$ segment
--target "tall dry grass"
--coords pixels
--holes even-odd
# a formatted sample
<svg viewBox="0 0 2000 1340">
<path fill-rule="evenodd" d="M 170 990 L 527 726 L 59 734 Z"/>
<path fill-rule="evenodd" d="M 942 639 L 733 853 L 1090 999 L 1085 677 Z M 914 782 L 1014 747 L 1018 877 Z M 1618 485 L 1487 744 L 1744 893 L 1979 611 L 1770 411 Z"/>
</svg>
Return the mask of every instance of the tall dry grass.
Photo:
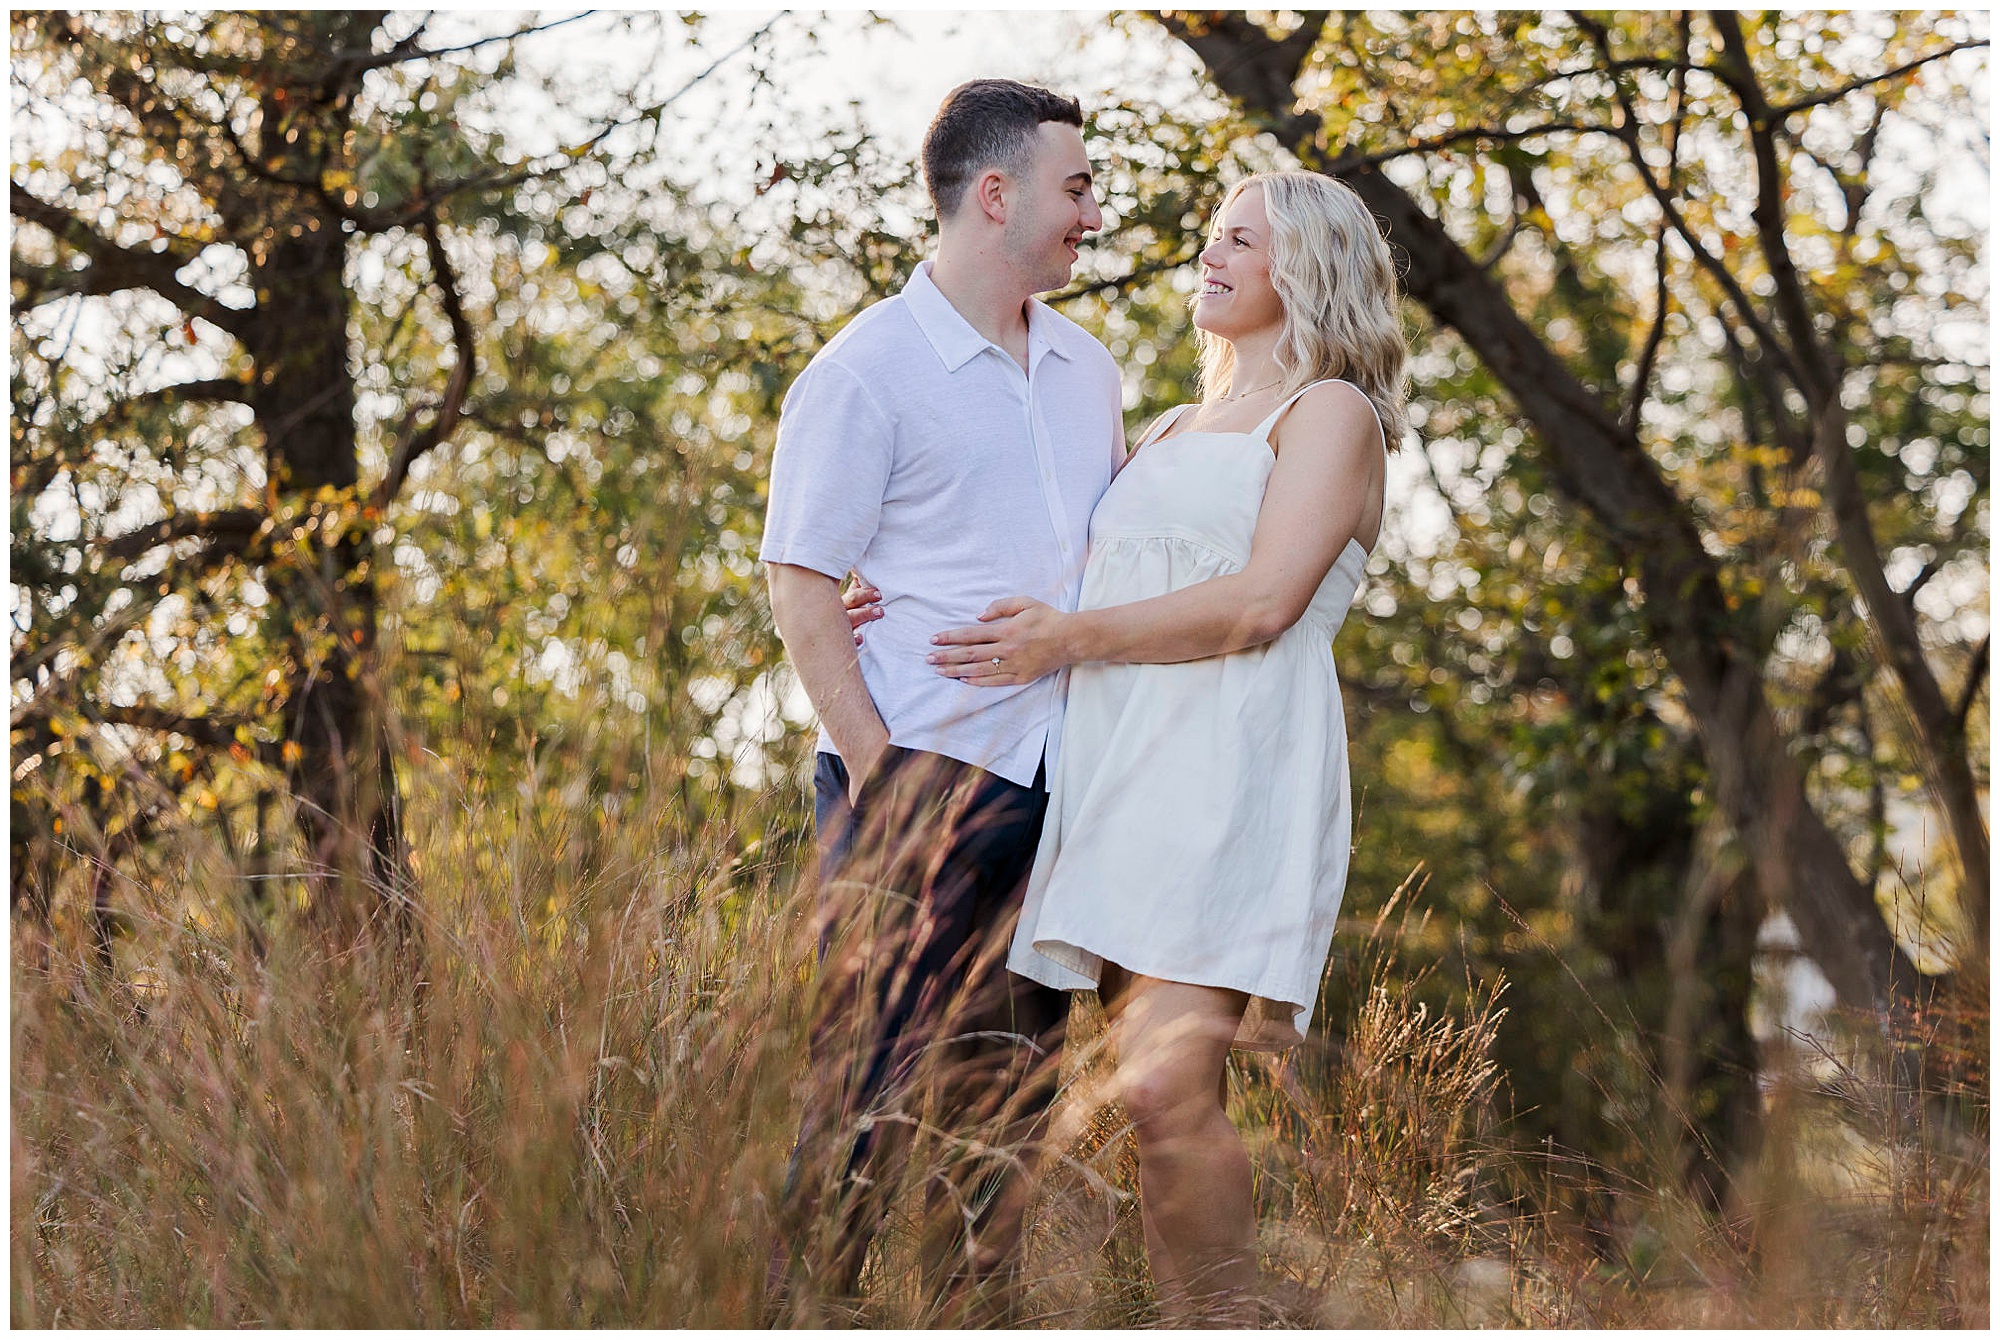
<svg viewBox="0 0 2000 1340">
<path fill-rule="evenodd" d="M 640 815 L 584 883 L 565 856 L 595 815 L 554 813 L 532 790 L 511 812 L 444 795 L 413 836 L 423 882 L 418 934 L 408 946 L 379 935 L 334 955 L 300 927 L 279 930 L 261 963 L 244 937 L 185 916 L 139 923 L 107 975 L 60 946 L 40 972 L 15 959 L 14 1320 L 33 1325 L 271 1324 L 292 1326 L 738 1324 L 754 1319 L 762 1278 L 764 1198 L 776 1175 L 797 1055 L 801 962 L 772 867 L 744 866 L 726 843 L 652 847 L 660 816 Z M 197 840 L 180 853 L 194 881 L 221 890 L 237 875 Z"/>
<path fill-rule="evenodd" d="M 193 826 L 160 844 L 108 971 L 97 965 L 85 927 L 63 918 L 48 932 L 16 923 L 13 961 L 12 1322 L 24 1326 L 742 1326 L 762 1323 L 775 1200 L 794 1133 L 812 979 L 811 918 L 797 795 L 782 789 L 761 801 L 771 839 L 752 853 L 721 827 L 687 831 L 678 776 L 643 790 L 615 823 L 587 796 L 537 784 L 495 800 L 434 759 L 419 768 L 408 812 L 422 885 L 416 936 L 329 948 L 300 924 L 274 926 L 262 957 L 228 912 L 245 872 Z M 1863 1069 L 1773 1091 L 1765 1152 L 1720 1220 L 1643 1179 L 1613 1185 L 1617 1223 L 1579 1224 L 1563 1211 L 1578 1178 L 1614 1175 L 1506 1141 L 1493 1048 L 1504 984 L 1470 983 L 1470 1007 L 1446 1014 L 1417 1004 L 1396 961 L 1420 898 L 1406 887 L 1379 919 L 1344 929 L 1334 966 L 1356 1011 L 1326 1022 L 1338 1046 L 1232 1063 L 1231 1106 L 1256 1159 L 1267 1320 L 1278 1325 L 1983 1325 L 1986 1317 L 1984 1096 L 1943 1124 Z M 1030 1226 L 1023 1320 L 1038 1325 L 1134 1326 L 1155 1321 L 1136 1210 L 1135 1150 L 1118 1104 L 1103 1101 L 1108 1062 L 1099 1011 L 1079 998 L 1049 1147 Z M 915 1206 L 927 1181 L 966 1146 L 941 1136 L 915 1147 L 855 1309 L 802 1298 L 780 1320 L 923 1326 L 939 1320 L 916 1286 Z"/>
</svg>

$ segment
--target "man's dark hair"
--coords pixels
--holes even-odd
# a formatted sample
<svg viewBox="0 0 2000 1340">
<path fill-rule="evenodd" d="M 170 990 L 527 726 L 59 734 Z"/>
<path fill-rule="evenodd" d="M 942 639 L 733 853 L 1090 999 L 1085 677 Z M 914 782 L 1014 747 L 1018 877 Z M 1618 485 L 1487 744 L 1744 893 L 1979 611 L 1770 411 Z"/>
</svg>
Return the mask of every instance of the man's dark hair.
<svg viewBox="0 0 2000 1340">
<path fill-rule="evenodd" d="M 921 154 L 927 189 L 940 222 L 954 215 L 962 204 L 966 188 L 983 171 L 996 167 L 1018 177 L 1024 170 L 1040 124 L 1049 121 L 1083 127 L 1083 115 L 1079 101 L 1039 87 L 1004 79 L 978 79 L 962 84 L 948 93 L 926 134 Z"/>
</svg>

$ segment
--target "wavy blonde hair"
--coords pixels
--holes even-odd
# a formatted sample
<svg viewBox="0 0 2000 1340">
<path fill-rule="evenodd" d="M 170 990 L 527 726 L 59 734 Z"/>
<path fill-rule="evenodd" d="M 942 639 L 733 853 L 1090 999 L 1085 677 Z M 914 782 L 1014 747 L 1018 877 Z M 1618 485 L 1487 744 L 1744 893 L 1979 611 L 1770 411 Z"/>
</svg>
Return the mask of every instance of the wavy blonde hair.
<svg viewBox="0 0 2000 1340">
<path fill-rule="evenodd" d="M 1288 171 L 1253 175 L 1235 184 L 1218 208 L 1217 218 L 1242 191 L 1261 186 L 1271 229 L 1271 277 L 1285 317 L 1275 353 L 1285 396 L 1315 381 L 1338 377 L 1354 384 L 1370 399 L 1381 421 L 1388 450 L 1397 450 L 1404 436 L 1404 368 L 1408 352 L 1398 315 L 1393 258 L 1372 214 L 1350 186 L 1319 173 Z M 1227 339 L 1199 330 L 1200 385 L 1205 398 L 1230 392 L 1236 354 Z"/>
</svg>

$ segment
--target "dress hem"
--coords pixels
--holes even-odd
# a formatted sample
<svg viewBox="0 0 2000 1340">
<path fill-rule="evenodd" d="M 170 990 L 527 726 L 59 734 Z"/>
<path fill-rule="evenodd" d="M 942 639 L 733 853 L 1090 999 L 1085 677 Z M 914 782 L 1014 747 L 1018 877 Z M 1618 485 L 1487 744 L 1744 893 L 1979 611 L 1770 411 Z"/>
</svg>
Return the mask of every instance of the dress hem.
<svg viewBox="0 0 2000 1340">
<path fill-rule="evenodd" d="M 1302 1012 L 1310 1016 L 1311 1008 L 1287 998 L 1244 986 L 1238 981 L 1194 981 L 1187 973 L 1157 971 L 1088 949 L 1072 941 L 1038 938 L 1030 942 L 1029 951 L 1068 973 L 1090 980 L 1088 987 L 1057 987 L 1072 990 L 1097 989 L 1101 984 L 1101 963 L 1112 962 L 1127 972 L 1181 984 L 1236 991 L 1283 1008 L 1293 1020 Z M 1304 1042 L 1304 1033 L 1294 1022 L 1289 1040 L 1249 1042 L 1232 1040 L 1232 1050 L 1283 1051 Z M 1096 973 L 1087 972 L 1062 957 L 1048 953 L 1049 947 L 1067 951 L 1073 954 L 1087 954 L 1099 960 L 1100 968 Z M 1058 986 L 1030 973 L 1020 973 L 1050 986 Z M 1251 1013 L 1246 1006 L 1245 1019 Z"/>
</svg>

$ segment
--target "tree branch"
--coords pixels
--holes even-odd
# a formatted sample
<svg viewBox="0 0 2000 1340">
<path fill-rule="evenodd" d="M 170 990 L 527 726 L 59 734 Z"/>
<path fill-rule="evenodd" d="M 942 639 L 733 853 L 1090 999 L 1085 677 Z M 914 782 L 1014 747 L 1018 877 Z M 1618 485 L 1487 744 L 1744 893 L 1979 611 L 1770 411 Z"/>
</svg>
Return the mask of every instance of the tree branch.
<svg viewBox="0 0 2000 1340">
<path fill-rule="evenodd" d="M 1752 343 L 1745 333 L 1738 318 L 1728 309 L 1718 310 L 1718 319 L 1724 334 L 1724 351 L 1742 389 L 1747 440 L 1755 441 L 1768 436 L 1786 448 L 1793 468 L 1801 467 L 1810 455 L 1811 437 L 1784 403 L 1783 387 L 1764 345 Z M 1756 421 L 1760 396 L 1763 411 L 1770 417 L 1768 434 Z"/>
<path fill-rule="evenodd" d="M 1626 143 L 1635 168 L 1670 226 L 1689 248 L 1695 260 L 1720 286 L 1744 325 L 1755 335 L 1760 346 L 1769 350 L 1803 389 L 1804 374 L 1794 353 L 1758 313 L 1747 292 L 1722 260 L 1707 248 L 1695 234 L 1668 191 L 1655 180 L 1644 160 L 1642 148 L 1634 131 L 1620 137 Z"/>
<path fill-rule="evenodd" d="M 1774 284 L 1777 312 L 1790 337 L 1791 358 L 1801 378 L 1800 387 L 1816 410 L 1838 394 L 1838 369 L 1830 352 L 1822 348 L 1812 319 L 1804 284 L 1785 240 L 1784 171 L 1778 160 L 1776 142 L 1777 119 L 1756 77 L 1737 15 L 1720 10 L 1710 15 L 1721 39 L 1730 82 L 1742 101 L 1756 168 L 1756 192 L 1752 210 L 1759 245 Z"/>
<path fill-rule="evenodd" d="M 1888 828 L 1886 812 L 1886 791 L 1883 775 L 1884 769 L 1870 765 L 1866 770 L 1869 783 L 1869 825 L 1871 836 L 1871 851 L 1867 870 L 1869 890 L 1872 894 L 1879 885 L 1881 874 L 1886 865 Z M 1876 739 L 1870 708 L 1865 695 L 1856 695 L 1856 727 L 1862 743 L 1863 755 L 1872 765 L 1875 758 Z"/>
<path fill-rule="evenodd" d="M 233 334 L 239 334 L 254 314 L 223 306 L 218 300 L 179 280 L 176 273 L 184 262 L 170 253 L 155 253 L 118 244 L 96 232 L 71 212 L 36 196 L 21 183 L 10 179 L 10 214 L 48 230 L 63 244 L 90 258 L 91 265 L 80 271 L 52 267 L 42 273 L 51 274 L 57 285 L 68 284 L 70 292 L 102 294 L 147 287 L 182 309 L 187 316 L 203 318 Z"/>
<path fill-rule="evenodd" d="M 1958 700 L 1953 709 L 1953 719 L 1958 733 L 1963 735 L 1970 711 L 1976 700 L 1979 689 L 1984 681 L 1989 666 L 1991 637 L 1990 632 L 1981 642 L 1974 655 Z"/>
<path fill-rule="evenodd" d="M 252 152 L 237 133 L 226 116 L 216 119 L 215 128 L 236 153 L 247 170 L 260 181 L 312 191 L 317 195 L 327 197 L 321 176 L 297 177 L 275 171 L 264 162 L 261 154 Z"/>
<path fill-rule="evenodd" d="M 154 548 L 183 539 L 200 538 L 226 552 L 245 553 L 267 525 L 268 517 L 257 509 L 239 508 L 216 512 L 183 512 L 156 523 L 106 539 L 98 547 L 108 557 L 128 562 L 143 556 Z"/>
<path fill-rule="evenodd" d="M 1136 265 L 1126 274 L 1079 285 L 1050 296 L 1044 300 L 1050 306 L 1059 307 L 1072 300 L 1092 294 L 1110 291 L 1125 292 L 1135 285 L 1160 273 L 1167 272 L 1192 262 L 1199 251 L 1199 247 L 1184 247 L 1172 256 Z"/>
<path fill-rule="evenodd" d="M 1486 255 L 1476 258 L 1476 264 L 1481 271 L 1491 272 L 1511 249 L 1524 225 L 1524 215 L 1518 206 L 1519 197 L 1517 192 L 1511 202 L 1511 216 L 1508 226 Z"/>
<path fill-rule="evenodd" d="M 10 265 L 10 279 L 16 291 L 16 310 L 22 313 L 71 296 L 99 296 L 145 286 L 111 281 L 100 266 L 37 265 L 12 258 Z"/>
<path fill-rule="evenodd" d="M 1776 119 L 1787 119 L 1799 112 L 1841 100 L 1853 92 L 1909 74 L 1926 65 L 1965 50 L 1989 47 L 1988 39 L 1963 41 L 1878 74 L 1859 79 L 1834 90 L 1804 98 L 1770 109 Z"/>
<path fill-rule="evenodd" d="M 1880 135 L 1890 104 L 1883 100 L 1877 100 L 1867 128 L 1856 145 L 1857 164 L 1852 181 L 1842 179 L 1839 173 L 1828 163 L 1826 169 L 1840 187 L 1847 210 L 1842 233 L 1850 242 L 1857 236 L 1862 214 L 1872 189 L 1869 176 Z"/>
<path fill-rule="evenodd" d="M 1641 57 L 1619 58 L 1608 65 L 1597 62 L 1577 68 L 1552 70 L 1525 85 L 1523 91 L 1528 92 L 1539 90 L 1553 83 L 1580 78 L 1589 75 L 1642 70 L 1650 72 L 1683 76 L 1688 73 L 1703 73 L 1714 76 L 1717 72 L 1707 65 L 1687 59 L 1684 48 L 1681 58 Z"/>
<path fill-rule="evenodd" d="M 110 615 L 101 623 L 89 627 L 87 638 L 69 634 L 53 636 L 44 644 L 22 656 L 18 647 L 10 663 L 10 678 L 15 685 L 33 680 L 43 667 L 65 652 L 82 652 L 67 673 L 52 675 L 34 689 L 29 698 L 13 705 L 10 711 L 10 728 L 19 728 L 30 719 L 47 716 L 41 705 L 50 698 L 60 696 L 83 673 L 86 666 L 97 661 L 105 647 L 115 644 L 127 631 L 148 620 L 158 601 L 145 602 L 135 598 L 128 606 Z"/>
<path fill-rule="evenodd" d="M 1665 184 L 1669 192 L 1678 189 L 1680 182 L 1680 149 L 1685 131 L 1687 90 L 1685 69 L 1676 69 L 1669 76 L 1673 91 L 1672 111 L 1668 123 L 1669 133 L 1667 137 L 1668 161 Z M 1679 64 L 1686 65 L 1692 39 L 1692 20 L 1684 11 L 1677 17 L 1676 26 L 1680 55 Z"/>
<path fill-rule="evenodd" d="M 359 76 L 385 66 L 466 53 L 499 43 L 512 42 L 578 22 L 598 14 L 597 10 L 587 10 L 564 18 L 503 34 L 493 35 L 442 48 L 420 48 L 416 44 L 428 26 L 428 15 L 417 29 L 384 52 L 360 51 L 335 52 L 331 63 L 323 73 L 308 82 L 322 90 L 329 90 L 346 85 Z"/>
<path fill-rule="evenodd" d="M 1663 222 L 1655 240 L 1656 272 L 1655 315 L 1635 370 L 1628 404 L 1622 421 L 1627 433 L 1636 437 L 1640 425 L 1649 382 L 1657 355 L 1663 341 L 1670 301 L 1669 286 L 1669 260 L 1665 243 L 1667 225 Z"/>
<path fill-rule="evenodd" d="M 1824 733 L 1835 709 L 1848 702 L 1859 702 L 1865 686 L 1862 664 L 1835 640 L 1827 666 L 1813 688 L 1801 713 L 1800 734 L 1809 739 L 1817 739 Z"/>
<path fill-rule="evenodd" d="M 363 209 L 346 204 L 333 192 L 320 188 L 321 197 L 343 217 L 365 231 L 376 232 L 415 225 L 436 213 L 438 206 L 459 195 L 474 191 L 503 190 L 562 172 L 584 158 L 615 131 L 650 120 L 657 124 L 667 109 L 732 58 L 764 37 L 787 15 L 784 11 L 720 56 L 664 100 L 626 116 L 607 122 L 589 139 L 574 147 L 558 151 L 543 165 L 477 173 L 423 189 L 417 197 L 392 208 Z"/>
<path fill-rule="evenodd" d="M 1903 591 L 1899 593 L 1902 600 L 1913 608 L 1917 595 L 1943 568 L 1945 561 L 1945 555 L 1941 553 L 1923 566 Z"/>
<path fill-rule="evenodd" d="M 422 229 L 435 283 L 452 332 L 455 360 L 441 403 L 430 424 L 413 436 L 405 434 L 398 443 L 384 477 L 373 497 L 373 506 L 379 511 L 398 495 L 414 462 L 446 440 L 460 418 L 476 364 L 476 338 L 464 310 L 458 283 L 434 217 L 425 219 Z"/>
<path fill-rule="evenodd" d="M 98 724 L 126 726 L 152 732 L 177 734 L 199 745 L 225 749 L 243 744 L 236 734 L 238 727 L 254 724 L 247 719 L 213 715 L 191 717 L 149 705 L 120 706 L 113 704 L 96 704 L 88 709 L 87 715 Z M 266 762 L 275 763 L 278 758 L 279 748 L 264 741 L 246 746 Z"/>
<path fill-rule="evenodd" d="M 1725 76 L 1741 98 L 1756 167 L 1756 197 L 1752 210 L 1758 241 L 1775 288 L 1775 304 L 1806 378 L 1800 385 L 1808 403 L 1812 453 L 1821 466 L 1821 491 L 1853 585 L 1899 684 L 1922 745 L 1921 761 L 1949 824 L 1966 889 L 1982 906 L 1988 895 L 1989 837 L 1961 730 L 1927 655 L 1911 605 L 1889 585 L 1853 448 L 1845 437 L 1849 419 L 1839 397 L 1842 374 L 1837 350 L 1823 344 L 1814 326 L 1807 291 L 1785 242 L 1784 182 L 1776 144 L 1779 121 L 1757 80 L 1738 15 L 1724 10 L 1710 14 L 1722 42 Z"/>
<path fill-rule="evenodd" d="M 188 114 L 181 103 L 166 94 L 155 77 L 146 77 L 128 61 L 126 52 L 113 40 L 107 50 L 94 50 L 92 80 L 133 119 L 141 138 L 161 147 L 185 144 L 194 162 L 210 158 L 215 122 L 203 113 Z M 204 57 L 186 44 L 164 44 L 154 59 L 172 49 L 175 63 L 206 76 L 200 82 L 209 86 L 217 76 L 260 80 L 271 72 L 247 61 L 235 69 L 227 58 Z M 225 218 L 243 217 L 250 202 L 226 173 L 207 173 L 204 184 L 218 213 Z M 104 42 L 100 34 L 89 32 L 75 14 L 58 15 L 53 30 L 74 49 L 96 49 Z M 199 252 L 190 250 L 183 262 Z M 218 119 L 226 126 L 227 116 Z"/>
<path fill-rule="evenodd" d="M 1636 365 L 1625 414 L 1621 417 L 1625 432 L 1636 439 L 1640 425 L 1653 366 L 1663 339 L 1670 301 L 1668 281 L 1670 266 L 1665 240 L 1669 225 L 1664 219 L 1655 237 L 1656 283 L 1654 319 Z M 1636 171 L 1652 185 L 1654 177 L 1637 144 L 1638 115 L 1617 71 L 1619 63 L 1613 56 L 1607 27 L 1585 15 L 1572 13 L 1573 20 L 1588 31 L 1610 76 L 1622 119 L 1613 133 L 1625 143 Z M 1678 100 L 1669 147 L 1668 186 L 1663 191 L 1670 189 L 1678 166 L 1679 117 Z M 1678 94 L 1686 71 L 1677 69 L 1672 72 Z M 1681 27 L 1684 63 L 1687 31 L 1684 22 Z"/>
<path fill-rule="evenodd" d="M 211 378 L 173 384 L 142 393 L 138 398 L 159 400 L 170 405 L 179 401 L 200 401 L 247 404 L 251 403 L 251 388 L 249 383 L 239 378 Z"/>
<path fill-rule="evenodd" d="M 1245 103 L 1262 108 L 1274 119 L 1273 131 L 1282 139 L 1293 140 L 1302 127 L 1316 134 L 1320 118 L 1291 110 L 1295 102 L 1294 85 L 1305 60 L 1317 44 L 1330 17 L 1327 11 L 1306 12 L 1298 30 L 1278 40 L 1244 14 L 1231 11 L 1164 11 L 1154 17 L 1201 59 L 1218 86 Z"/>
<path fill-rule="evenodd" d="M 251 388 L 247 382 L 236 378 L 212 378 L 168 385 L 118 399 L 88 423 L 88 431 L 99 431 L 128 418 L 146 406 L 156 404 L 170 409 L 182 403 L 224 403 L 249 404 Z"/>
<path fill-rule="evenodd" d="M 1654 177 L 1639 138 L 1640 120 L 1622 81 L 1612 72 L 1613 91 L 1620 108 L 1621 122 L 1613 133 L 1626 146 L 1628 157 L 1666 220 L 1692 252 L 1698 264 L 1716 280 L 1760 344 L 1772 349 L 1785 364 L 1802 390 L 1806 387 L 1803 370 L 1794 354 L 1756 312 L 1748 294 L 1727 266 L 1698 239 L 1675 203 L 1671 192 Z M 1619 64 L 1612 54 L 1608 28 L 1584 12 L 1571 11 L 1570 18 L 1589 35 L 1600 57 L 1600 69 L 1608 71 Z"/>
<path fill-rule="evenodd" d="M 1617 134 L 1615 128 L 1579 122 L 1561 120 L 1542 123 L 1516 130 L 1505 130 L 1494 127 L 1471 127 L 1428 139 L 1409 141 L 1405 146 L 1370 153 L 1349 149 L 1327 163 L 1326 171 L 1335 175 L 1364 167 L 1378 166 L 1405 157 L 1433 152 L 1465 143 L 1476 142 L 1495 144 L 1508 143 L 1553 133 L 1580 133 Z"/>
</svg>

